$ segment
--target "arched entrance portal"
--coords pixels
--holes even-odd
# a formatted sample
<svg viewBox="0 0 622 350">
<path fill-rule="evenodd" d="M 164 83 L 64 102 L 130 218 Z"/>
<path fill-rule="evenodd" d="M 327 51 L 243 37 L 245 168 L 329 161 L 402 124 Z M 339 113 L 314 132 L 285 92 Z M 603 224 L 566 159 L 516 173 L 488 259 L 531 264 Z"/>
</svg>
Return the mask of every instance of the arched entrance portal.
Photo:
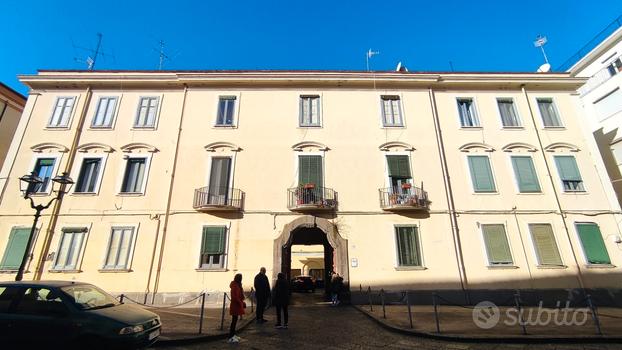
<svg viewBox="0 0 622 350">
<path fill-rule="evenodd" d="M 347 240 L 340 236 L 335 225 L 326 219 L 320 217 L 308 216 L 300 217 L 285 225 L 280 236 L 275 239 L 274 244 L 274 265 L 273 280 L 276 280 L 276 275 L 280 272 L 286 273 L 288 281 L 291 277 L 291 249 L 293 245 L 322 245 L 324 248 L 324 281 L 329 282 L 333 273 L 337 273 L 343 277 L 346 289 L 349 285 L 348 257 L 347 246 Z M 328 289 L 329 283 L 325 283 L 326 288 Z"/>
</svg>

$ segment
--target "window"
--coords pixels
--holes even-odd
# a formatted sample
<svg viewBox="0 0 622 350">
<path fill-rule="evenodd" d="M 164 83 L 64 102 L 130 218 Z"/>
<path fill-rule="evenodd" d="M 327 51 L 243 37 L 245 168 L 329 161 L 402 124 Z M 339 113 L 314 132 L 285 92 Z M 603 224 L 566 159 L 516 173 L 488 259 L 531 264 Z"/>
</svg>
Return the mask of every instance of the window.
<svg viewBox="0 0 622 350">
<path fill-rule="evenodd" d="M 383 126 L 403 126 L 400 104 L 400 97 L 396 96 L 382 95 L 381 98 L 382 108 Z"/>
<path fill-rule="evenodd" d="M 42 183 L 30 185 L 29 192 L 34 193 L 48 193 L 50 189 L 51 184 L 51 180 L 56 160 L 55 158 L 37 158 L 33 172 L 42 180 Z"/>
<path fill-rule="evenodd" d="M 139 102 L 139 106 L 136 118 L 134 125 L 135 128 L 154 128 L 155 126 L 158 107 L 159 101 L 159 97 L 141 97 Z"/>
<path fill-rule="evenodd" d="M 217 115 L 216 126 L 234 126 L 234 114 L 235 108 L 236 96 L 220 96 L 219 98 Z"/>
<path fill-rule="evenodd" d="M 575 160 L 574 156 L 554 156 L 555 161 L 559 176 L 563 184 L 563 188 L 565 192 L 581 192 L 585 191 L 580 173 Z"/>
<path fill-rule="evenodd" d="M 476 193 L 492 192 L 496 192 L 495 184 L 488 156 L 468 156 L 468 162 L 470 170 L 473 188 Z"/>
<path fill-rule="evenodd" d="M 314 184 L 318 188 L 324 187 L 323 186 L 322 156 L 316 155 L 312 155 L 308 156 L 307 155 L 298 157 L 299 173 L 299 185 L 310 184 Z"/>
<path fill-rule="evenodd" d="M 398 266 L 422 266 L 421 252 L 420 247 L 420 240 L 417 226 L 396 226 L 395 229 L 397 246 L 398 262 Z"/>
<path fill-rule="evenodd" d="M 31 287 L 26 289 L 24 294 L 20 299 L 15 309 L 15 314 L 26 315 L 31 315 L 39 317 L 53 317 L 57 318 L 62 315 L 67 315 L 69 311 L 60 297 L 60 294 L 49 289 L 40 287 Z"/>
<path fill-rule="evenodd" d="M 219 269 L 224 268 L 225 249 L 226 237 L 226 226 L 204 226 L 202 236 L 200 263 L 200 268 L 205 269 Z"/>
<path fill-rule="evenodd" d="M 610 258 L 606 249 L 602 235 L 597 224 L 593 223 L 577 223 L 576 227 L 583 249 L 586 259 L 589 264 L 611 264 Z"/>
<path fill-rule="evenodd" d="M 91 126 L 95 128 L 111 128 L 116 108 L 117 102 L 118 101 L 117 97 L 100 97 L 98 102 L 97 109 L 93 118 Z"/>
<path fill-rule="evenodd" d="M 599 121 L 602 121 L 619 112 L 622 110 L 622 91 L 620 88 L 616 88 L 600 98 L 594 102 L 595 111 Z"/>
<path fill-rule="evenodd" d="M 462 127 L 480 127 L 479 121 L 475 107 L 473 99 L 469 98 L 457 98 L 457 104 L 460 118 L 460 122 Z"/>
<path fill-rule="evenodd" d="M 74 192 L 79 193 L 95 193 L 97 190 L 97 186 L 99 179 L 102 160 L 101 158 L 84 158 L 82 164 L 80 172 L 76 184 L 76 188 Z"/>
<path fill-rule="evenodd" d="M 116 270 L 121 269 L 129 269 L 129 262 L 133 243 L 134 233 L 134 227 L 113 227 L 111 232 L 106 258 L 103 269 L 112 269 Z"/>
<path fill-rule="evenodd" d="M 76 270 L 80 262 L 79 258 L 85 238 L 87 230 L 85 227 L 79 227 L 75 228 L 62 228 L 62 234 L 54 266 L 54 270 Z"/>
<path fill-rule="evenodd" d="M 562 127 L 562 125 L 556 109 L 552 99 L 550 98 L 538 98 L 537 101 L 538 106 L 543 122 L 544 127 Z"/>
<path fill-rule="evenodd" d="M 75 97 L 57 97 L 55 105 L 54 110 L 48 124 L 48 127 L 68 127 L 69 122 L 75 101 Z"/>
<path fill-rule="evenodd" d="M 550 224 L 529 224 L 531 235 L 538 261 L 538 264 L 544 266 L 548 265 L 561 266 L 562 262 L 558 248 L 552 228 Z"/>
<path fill-rule="evenodd" d="M 499 265 L 509 265 L 513 264 L 512 256 L 507 237 L 504 225 L 502 224 L 485 224 L 481 225 L 488 261 L 490 266 Z"/>
<path fill-rule="evenodd" d="M 512 99 L 497 99 L 498 106 L 501 117 L 503 127 L 521 127 L 521 122 L 518 116 L 514 103 Z"/>
<path fill-rule="evenodd" d="M 512 156 L 511 159 L 514 172 L 518 185 L 520 193 L 532 193 L 541 192 L 541 190 L 535 169 L 532 158 L 529 156 Z"/>
<path fill-rule="evenodd" d="M 121 189 L 121 193 L 142 193 L 143 191 L 146 166 L 147 158 L 138 157 L 134 158 L 128 158 L 127 161 Z"/>
<path fill-rule="evenodd" d="M 388 173 L 391 189 L 393 193 L 401 193 L 403 189 L 405 184 L 412 184 L 412 179 L 410 163 L 408 155 L 387 155 Z"/>
<path fill-rule="evenodd" d="M 211 167 L 208 191 L 208 196 L 209 204 L 216 205 L 227 205 L 228 203 L 230 187 L 229 189 L 231 170 L 231 158 L 227 157 L 213 157 L 211 163 Z"/>
<path fill-rule="evenodd" d="M 300 97 L 300 126 L 320 126 L 319 110 L 320 108 L 320 97 L 316 95 L 304 95 Z"/>
<path fill-rule="evenodd" d="M 4 252 L 4 254 L 0 263 L 0 270 L 18 270 L 21 263 L 27 244 L 30 233 L 30 228 L 13 228 L 10 233 L 8 242 Z"/>
</svg>

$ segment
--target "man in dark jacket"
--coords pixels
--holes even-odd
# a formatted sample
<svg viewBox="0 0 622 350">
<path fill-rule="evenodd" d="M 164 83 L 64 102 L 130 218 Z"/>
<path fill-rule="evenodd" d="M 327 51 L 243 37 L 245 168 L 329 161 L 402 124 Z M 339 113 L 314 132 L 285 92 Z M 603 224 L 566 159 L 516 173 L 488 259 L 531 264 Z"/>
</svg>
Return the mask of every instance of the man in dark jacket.
<svg viewBox="0 0 622 350">
<path fill-rule="evenodd" d="M 254 281 L 255 294 L 257 302 L 256 317 L 256 323 L 262 323 L 267 321 L 263 317 L 264 311 L 266 307 L 268 299 L 271 293 L 269 281 L 266 275 L 266 271 L 265 267 L 261 267 L 260 272 L 255 276 Z"/>
</svg>

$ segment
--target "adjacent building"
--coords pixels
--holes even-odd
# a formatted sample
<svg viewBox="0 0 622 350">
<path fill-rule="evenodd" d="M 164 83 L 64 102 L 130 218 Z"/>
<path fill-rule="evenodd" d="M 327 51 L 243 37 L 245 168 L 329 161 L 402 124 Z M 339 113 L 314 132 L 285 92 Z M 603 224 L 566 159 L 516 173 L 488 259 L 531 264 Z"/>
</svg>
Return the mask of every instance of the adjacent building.
<svg viewBox="0 0 622 350">
<path fill-rule="evenodd" d="M 48 201 L 54 188 L 49 178 L 66 171 L 76 182 L 69 193 L 42 215 L 25 279 L 69 279 L 92 282 L 112 292 L 134 293 L 156 303 L 167 296 L 194 295 L 202 291 L 226 291 L 234 273 L 242 273 L 247 289 L 261 265 L 274 280 L 278 272 L 323 273 L 327 282 L 333 272 L 342 275 L 353 294 L 363 288 L 428 291 L 441 290 L 484 296 L 498 290 L 525 289 L 566 294 L 575 289 L 618 291 L 622 277 L 620 206 L 607 197 L 613 192 L 611 183 L 600 181 L 596 167 L 603 163 L 589 151 L 595 142 L 587 134 L 576 90 L 587 80 L 564 73 L 441 73 L 308 71 L 42 71 L 19 77 L 31 89 L 20 126 L 25 131 L 22 139 L 11 144 L 9 160 L 2 169 L 4 194 L 0 207 L 0 280 L 13 279 L 34 214 L 19 192 L 19 177 L 33 171 L 46 181 L 37 187 L 35 201 Z"/>
<path fill-rule="evenodd" d="M 0 166 L 4 163 L 8 150 L 16 130 L 26 102 L 26 98 L 22 95 L 4 84 L 0 82 Z"/>
</svg>

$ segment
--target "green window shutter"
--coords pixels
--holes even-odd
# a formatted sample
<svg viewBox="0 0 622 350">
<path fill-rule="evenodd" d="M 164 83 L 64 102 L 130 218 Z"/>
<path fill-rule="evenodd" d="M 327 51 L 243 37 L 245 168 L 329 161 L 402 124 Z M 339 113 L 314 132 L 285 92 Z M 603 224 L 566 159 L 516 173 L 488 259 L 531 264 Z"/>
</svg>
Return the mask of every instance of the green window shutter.
<svg viewBox="0 0 622 350">
<path fill-rule="evenodd" d="M 409 156 L 405 155 L 388 155 L 387 159 L 389 171 L 389 176 L 399 178 L 407 178 L 405 179 L 411 178 L 410 164 L 409 160 Z"/>
<path fill-rule="evenodd" d="M 487 225 L 482 225 L 482 229 L 489 262 L 491 265 L 502 264 L 512 264 L 513 262 L 511 253 L 505 230 L 504 225 L 500 224 L 491 224 Z"/>
<path fill-rule="evenodd" d="M 488 156 L 468 156 L 468 161 L 472 179 L 473 185 L 475 192 L 494 192 L 496 189 Z"/>
<path fill-rule="evenodd" d="M 590 264 L 610 264 L 611 262 L 600 231 L 598 225 L 590 223 L 583 224 L 575 224 L 587 259 Z"/>
<path fill-rule="evenodd" d="M 541 191 L 538 179 L 536 174 L 535 169 L 532 158 L 528 156 L 512 156 L 511 158 L 514 171 L 519 186 L 519 190 L 521 193 L 530 192 L 539 192 Z"/>
<path fill-rule="evenodd" d="M 205 226 L 203 229 L 203 234 L 201 254 L 223 254 L 225 246 L 225 237 L 226 229 L 225 227 L 221 227 Z"/>
<path fill-rule="evenodd" d="M 554 157 L 557 169 L 562 180 L 577 181 L 582 181 L 574 156 L 556 156 Z"/>
<path fill-rule="evenodd" d="M 312 183 L 319 187 L 323 187 L 322 164 L 322 156 L 299 156 L 299 185 L 303 185 L 305 184 Z"/>
<path fill-rule="evenodd" d="M 421 255 L 419 241 L 417 226 L 401 226 L 396 228 L 396 236 L 398 255 L 398 262 L 400 266 L 421 266 Z"/>
<path fill-rule="evenodd" d="M 530 224 L 529 226 L 538 260 L 539 265 L 562 265 L 562 262 L 559 251 L 557 246 L 552 228 L 550 224 Z"/>
<path fill-rule="evenodd" d="M 26 247 L 30 233 L 30 228 L 13 228 L 9 236 L 9 240 L 7 245 L 1 262 L 0 263 L 0 269 L 11 270 L 17 270 L 21 263 Z"/>
</svg>

